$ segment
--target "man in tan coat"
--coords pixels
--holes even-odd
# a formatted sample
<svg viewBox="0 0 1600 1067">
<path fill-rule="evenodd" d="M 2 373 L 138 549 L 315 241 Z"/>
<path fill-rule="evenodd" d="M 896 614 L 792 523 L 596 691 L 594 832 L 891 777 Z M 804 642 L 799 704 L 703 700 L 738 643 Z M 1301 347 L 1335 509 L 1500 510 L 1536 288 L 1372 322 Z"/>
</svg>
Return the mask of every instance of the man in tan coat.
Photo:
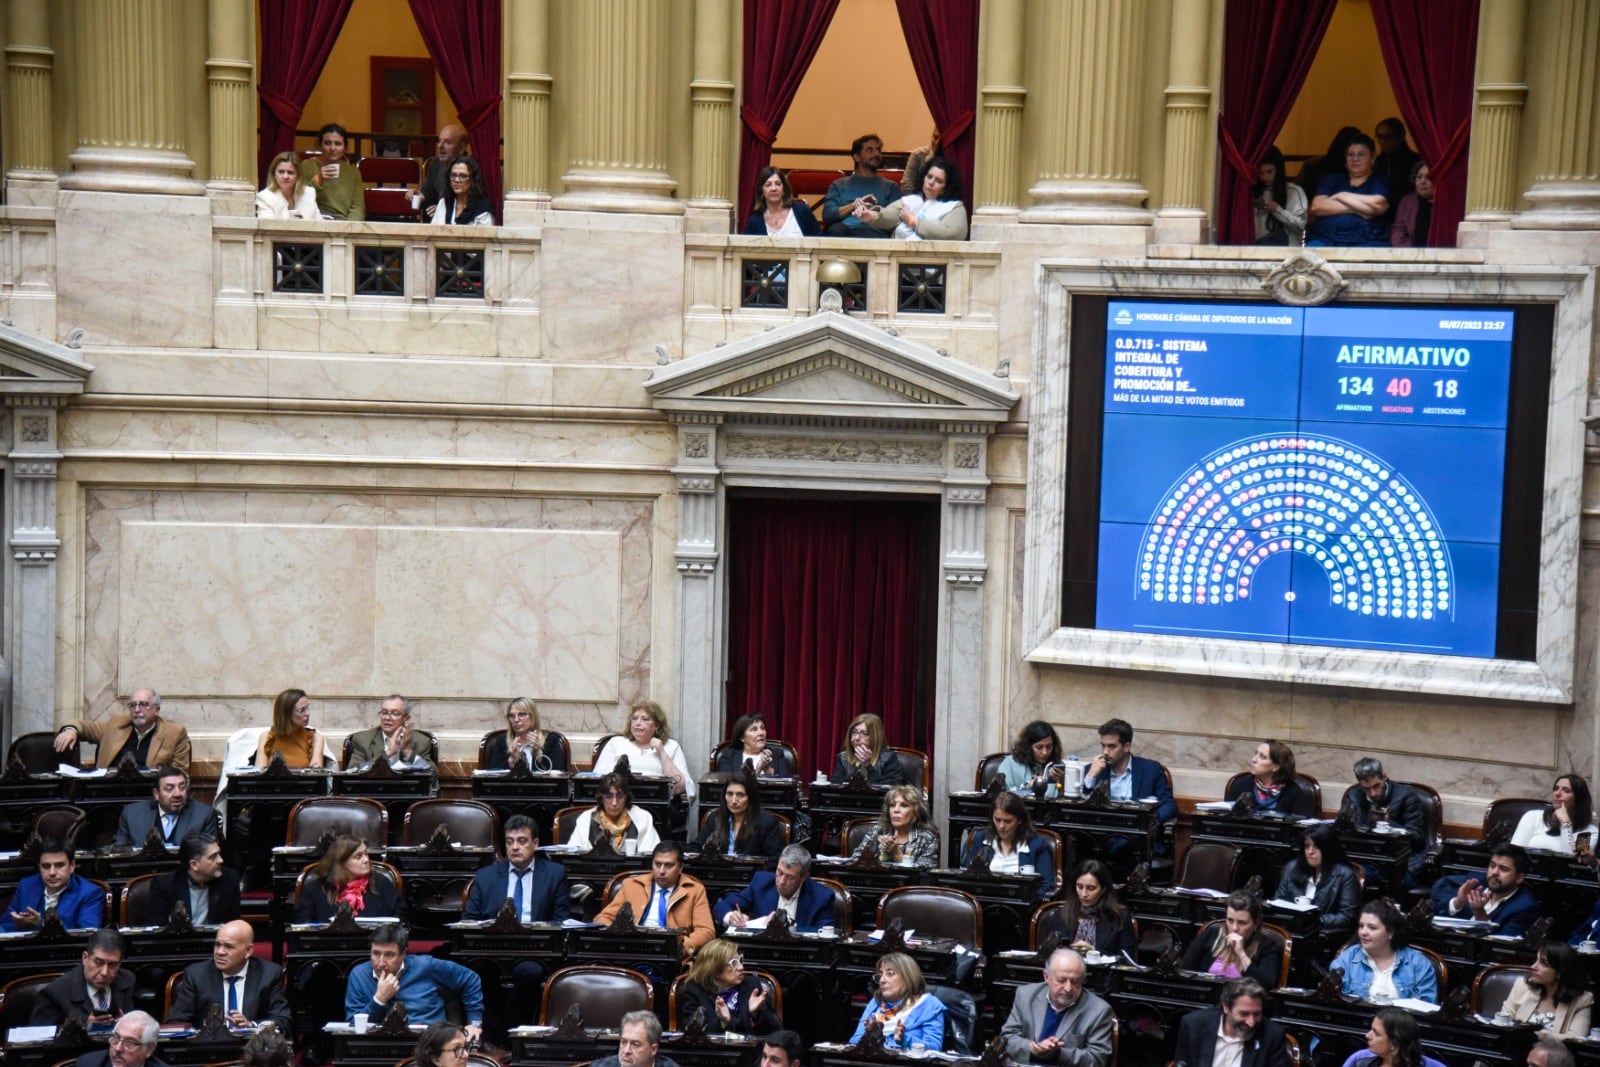
<svg viewBox="0 0 1600 1067">
<path fill-rule="evenodd" d="M 191 760 L 191 744 L 185 728 L 161 717 L 161 697 L 148 687 L 134 690 L 127 704 L 128 711 L 93 720 L 79 720 L 62 727 L 56 736 L 55 747 L 58 752 L 74 751 L 80 742 L 86 741 L 97 745 L 96 767 L 112 767 L 126 751 L 130 753 L 140 768 L 153 768 L 168 765 L 187 771 Z"/>
<path fill-rule="evenodd" d="M 678 928 L 683 931 L 682 946 L 686 959 L 716 935 L 705 886 L 693 877 L 683 873 L 683 849 L 678 843 L 669 841 L 657 845 L 652 854 L 652 872 L 625 878 L 614 898 L 596 918 L 598 924 L 611 925 L 624 903 L 632 904 L 636 923 L 642 927 Z"/>
</svg>

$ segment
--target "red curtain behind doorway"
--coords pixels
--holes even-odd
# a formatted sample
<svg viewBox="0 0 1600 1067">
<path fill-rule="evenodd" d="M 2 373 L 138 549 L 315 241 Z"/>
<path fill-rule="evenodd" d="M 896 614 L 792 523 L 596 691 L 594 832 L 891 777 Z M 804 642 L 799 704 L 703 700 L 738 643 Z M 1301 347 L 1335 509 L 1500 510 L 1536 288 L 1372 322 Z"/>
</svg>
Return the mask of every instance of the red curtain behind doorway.
<svg viewBox="0 0 1600 1067">
<path fill-rule="evenodd" d="M 767 0 L 743 0 L 741 139 L 734 220 L 735 233 L 742 229 L 742 221 L 754 200 L 756 177 L 769 163 L 777 133 L 828 28 L 840 0 L 786 0 L 780 4 Z"/>
<path fill-rule="evenodd" d="M 275 155 L 294 147 L 295 132 L 309 98 L 338 37 L 353 0 L 262 0 L 259 9 L 262 58 L 258 91 L 260 99 L 259 113 L 258 176 L 265 180 L 266 165 Z"/>
<path fill-rule="evenodd" d="M 502 222 L 501 121 L 501 0 L 477 0 L 448 4 L 411 0 L 411 11 L 445 87 L 457 107 L 460 121 L 466 128 L 473 155 L 478 159 L 486 192 Z"/>
<path fill-rule="evenodd" d="M 941 138 L 941 153 L 949 159 L 963 179 L 963 199 L 970 214 L 972 207 L 972 190 L 975 149 L 974 121 L 977 96 L 979 0 L 897 0 L 897 10 L 916 76 Z"/>
<path fill-rule="evenodd" d="M 890 745 L 916 745 L 926 709 L 918 706 L 918 680 L 925 634 L 923 578 L 930 566 L 925 509 L 919 505 L 885 501 L 761 500 L 736 500 L 730 517 L 729 722 L 747 711 L 763 712 L 771 735 L 796 746 L 801 774 L 831 768 L 848 721 L 864 711 L 881 715 Z"/>
</svg>

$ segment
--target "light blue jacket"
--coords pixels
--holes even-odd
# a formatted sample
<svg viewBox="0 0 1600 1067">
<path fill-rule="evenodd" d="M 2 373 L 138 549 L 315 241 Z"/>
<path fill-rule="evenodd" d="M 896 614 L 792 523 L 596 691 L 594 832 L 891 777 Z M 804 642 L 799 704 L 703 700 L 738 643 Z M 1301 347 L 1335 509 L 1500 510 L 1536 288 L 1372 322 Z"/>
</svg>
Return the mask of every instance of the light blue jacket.
<svg viewBox="0 0 1600 1067">
<path fill-rule="evenodd" d="M 886 1026 L 884 1034 L 885 1046 L 893 1048 L 908 1048 L 920 1042 L 929 1050 L 943 1050 L 944 1036 L 945 1004 L 931 993 L 926 993 L 905 1017 L 905 1035 L 903 1041 L 897 1043 L 894 1031 Z M 864 1035 L 867 1025 L 882 1004 L 875 996 L 868 1004 L 849 1043 L 858 1045 Z"/>
<path fill-rule="evenodd" d="M 1408 947 L 1397 950 L 1393 977 L 1398 997 L 1421 999 L 1435 1004 L 1439 1002 L 1436 974 L 1431 961 L 1421 952 Z M 1332 962 L 1331 967 L 1343 970 L 1343 992 L 1367 1000 L 1375 974 L 1369 959 L 1359 944 L 1354 944 L 1343 950 Z"/>
</svg>

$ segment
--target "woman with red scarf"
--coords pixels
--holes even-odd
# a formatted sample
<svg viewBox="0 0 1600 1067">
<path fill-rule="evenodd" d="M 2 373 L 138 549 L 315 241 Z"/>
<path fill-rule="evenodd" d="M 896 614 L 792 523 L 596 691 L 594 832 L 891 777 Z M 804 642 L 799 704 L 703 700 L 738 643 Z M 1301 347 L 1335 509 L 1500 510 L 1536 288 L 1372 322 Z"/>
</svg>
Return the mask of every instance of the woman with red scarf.
<svg viewBox="0 0 1600 1067">
<path fill-rule="evenodd" d="M 327 922 L 332 919 L 340 903 L 348 903 L 356 918 L 389 917 L 404 919 L 403 903 L 395 885 L 383 871 L 374 874 L 366 843 L 355 836 L 341 835 L 335 838 L 301 888 L 295 908 L 294 921 L 298 924 Z"/>
</svg>

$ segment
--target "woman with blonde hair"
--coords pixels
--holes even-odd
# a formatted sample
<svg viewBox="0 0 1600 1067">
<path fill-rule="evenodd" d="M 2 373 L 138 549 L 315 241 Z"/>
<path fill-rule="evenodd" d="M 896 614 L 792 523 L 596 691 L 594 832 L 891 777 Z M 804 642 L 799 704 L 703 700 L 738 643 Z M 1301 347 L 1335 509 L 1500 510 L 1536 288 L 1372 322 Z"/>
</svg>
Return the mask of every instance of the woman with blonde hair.
<svg viewBox="0 0 1600 1067">
<path fill-rule="evenodd" d="M 520 697 L 511 701 L 505 709 L 506 731 L 489 736 L 485 744 L 482 770 L 508 770 L 518 759 L 535 771 L 566 771 L 567 763 L 562 735 L 553 731 L 546 732 L 541 730 L 538 707 L 532 698 Z"/>
<path fill-rule="evenodd" d="M 707 943 L 697 953 L 684 982 L 677 987 L 681 1003 L 678 1012 L 679 1026 L 686 1025 L 697 1009 L 702 1012 L 707 1031 L 714 1034 L 726 1032 L 761 1035 L 782 1029 L 782 1020 L 772 1008 L 772 991 L 760 977 L 746 972 L 738 947 L 731 941 L 717 937 Z"/>
<path fill-rule="evenodd" d="M 266 185 L 255 196 L 256 213 L 258 218 L 315 220 L 321 217 L 317 204 L 315 187 L 301 179 L 297 155 L 292 149 L 274 156 L 267 169 Z"/>
<path fill-rule="evenodd" d="M 678 742 L 670 738 L 668 718 L 660 705 L 652 701 L 635 703 L 630 709 L 624 735 L 612 736 L 598 755 L 593 768 L 595 773 L 603 775 L 612 772 L 621 756 L 628 756 L 631 773 L 635 776 L 661 776 L 671 780 L 673 794 L 694 798 L 696 789 L 687 758 Z"/>
<path fill-rule="evenodd" d="M 858 1046 L 870 1022 L 881 1023 L 884 1043 L 888 1048 L 906 1049 L 919 1044 L 930 1050 L 943 1050 L 945 1006 L 939 998 L 928 992 L 925 978 L 914 958 L 903 952 L 891 952 L 880 958 L 876 967 L 877 991 L 864 1010 L 849 1043 Z"/>
<path fill-rule="evenodd" d="M 289 768 L 322 767 L 324 744 L 320 732 L 310 727 L 311 702 L 305 691 L 297 688 L 290 688 L 279 693 L 274 701 L 272 726 L 260 737 L 254 762 L 256 767 L 265 768 L 275 756 L 280 756 Z"/>
<path fill-rule="evenodd" d="M 891 787 L 886 795 L 879 822 L 867 832 L 852 854 L 858 857 L 871 850 L 886 862 L 894 862 L 923 867 L 933 867 L 938 861 L 938 840 L 926 800 L 919 788 L 907 784 Z"/>
<path fill-rule="evenodd" d="M 887 745 L 884 725 L 879 715 L 864 713 L 857 716 L 848 723 L 843 751 L 838 753 L 830 779 L 833 784 L 842 784 L 850 780 L 858 770 L 865 770 L 869 783 L 876 786 L 900 785 L 905 782 L 904 773 L 897 756 Z"/>
</svg>

